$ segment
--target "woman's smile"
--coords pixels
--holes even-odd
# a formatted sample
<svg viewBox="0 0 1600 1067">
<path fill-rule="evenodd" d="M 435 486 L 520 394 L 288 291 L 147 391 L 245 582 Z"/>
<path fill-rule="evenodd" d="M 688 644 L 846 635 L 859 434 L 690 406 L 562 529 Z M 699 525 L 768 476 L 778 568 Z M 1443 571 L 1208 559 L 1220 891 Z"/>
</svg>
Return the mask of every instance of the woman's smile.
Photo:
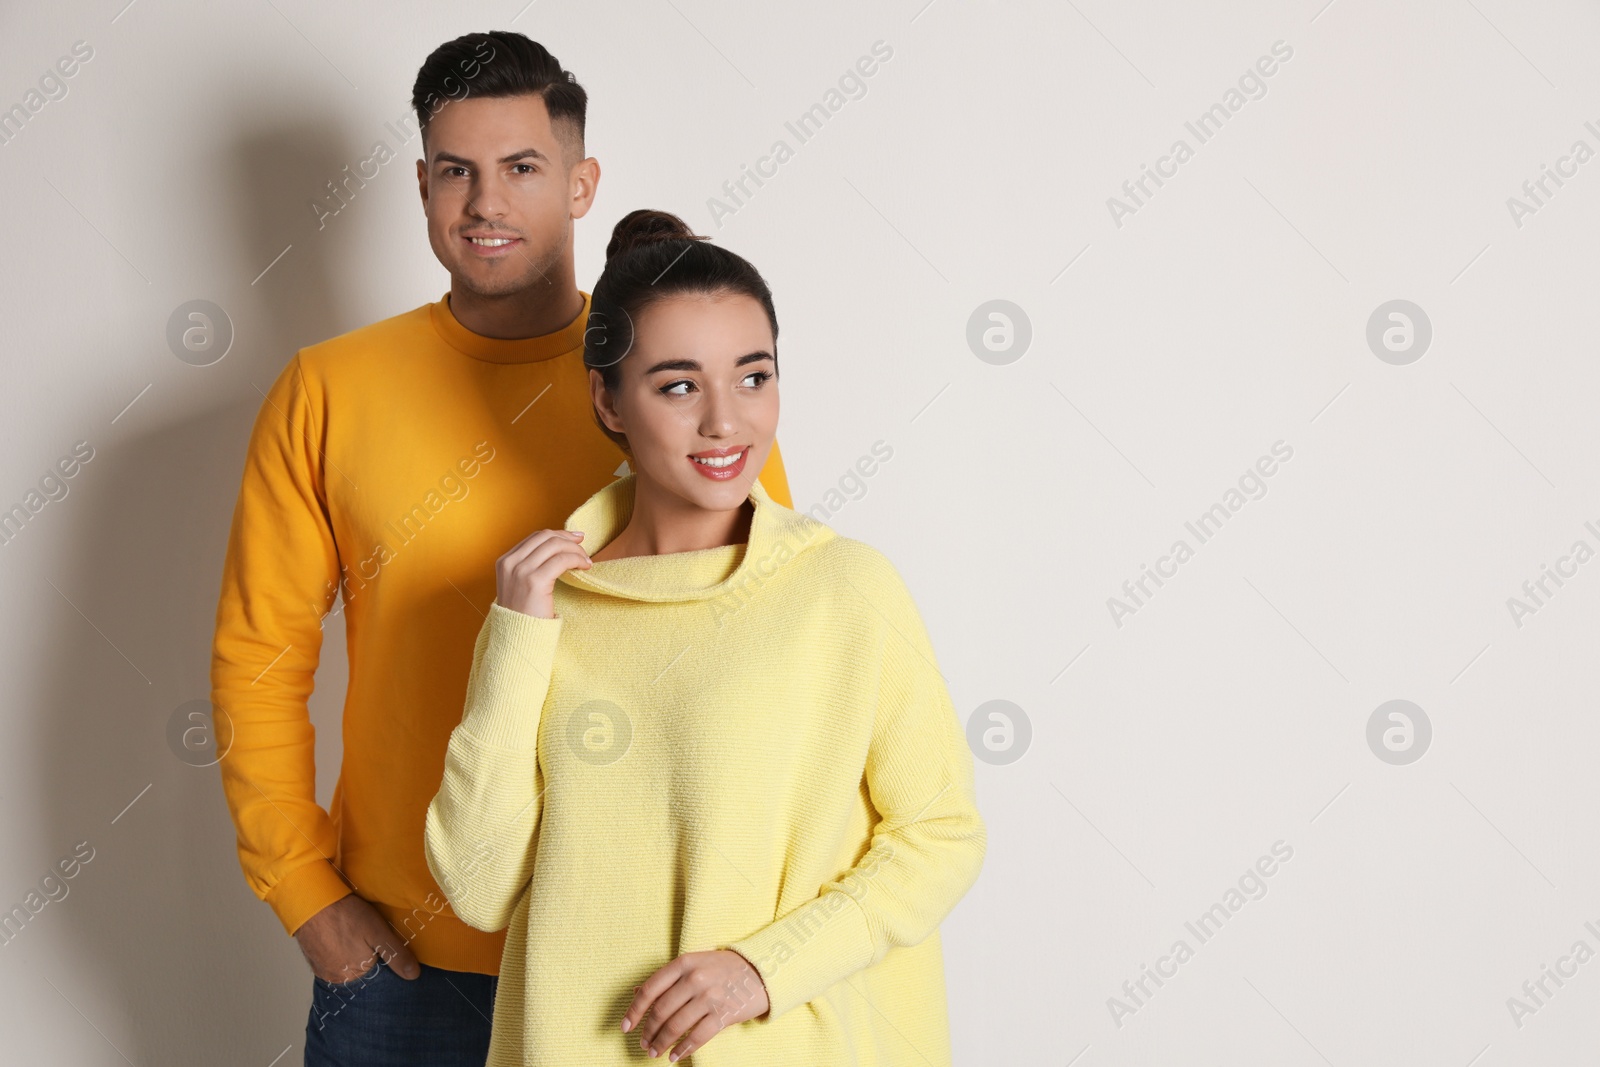
<svg viewBox="0 0 1600 1067">
<path fill-rule="evenodd" d="M 749 450 L 749 445 L 736 448 L 729 447 L 704 451 L 692 454 L 688 457 L 697 471 L 704 476 L 713 480 L 724 481 L 735 477 L 743 470 Z"/>
</svg>

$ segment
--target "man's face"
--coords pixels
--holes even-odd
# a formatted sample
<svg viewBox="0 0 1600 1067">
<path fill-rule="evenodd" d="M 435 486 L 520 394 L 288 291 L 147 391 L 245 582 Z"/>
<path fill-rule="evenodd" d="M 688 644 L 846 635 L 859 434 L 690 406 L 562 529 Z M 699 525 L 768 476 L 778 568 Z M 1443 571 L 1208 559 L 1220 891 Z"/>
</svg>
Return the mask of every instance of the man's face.
<svg viewBox="0 0 1600 1067">
<path fill-rule="evenodd" d="M 563 139 L 575 140 L 575 131 L 565 122 L 553 127 L 541 96 L 523 95 L 504 98 L 465 98 L 447 103 L 428 123 L 426 157 L 417 166 L 432 249 L 458 286 L 482 297 L 499 297 L 523 291 L 548 280 L 565 255 L 572 239 L 572 220 L 586 214 L 593 200 L 599 168 L 593 159 L 581 159 L 581 148 Z M 483 244 L 483 239 L 506 242 L 496 245 Z"/>
</svg>

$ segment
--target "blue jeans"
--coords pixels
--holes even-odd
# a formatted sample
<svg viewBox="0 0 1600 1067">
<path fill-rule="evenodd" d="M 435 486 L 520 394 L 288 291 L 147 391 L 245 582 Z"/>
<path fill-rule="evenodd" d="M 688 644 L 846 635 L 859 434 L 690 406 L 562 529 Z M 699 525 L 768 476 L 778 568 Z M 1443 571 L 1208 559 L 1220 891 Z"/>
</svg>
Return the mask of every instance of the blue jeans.
<svg viewBox="0 0 1600 1067">
<path fill-rule="evenodd" d="M 314 995 L 306 1030 L 305 1067 L 483 1067 L 487 1059 L 497 976 L 440 969 L 419 962 L 421 973 L 415 981 L 402 978 L 380 960 L 370 971 L 347 982 L 331 983 L 313 975 Z"/>
</svg>

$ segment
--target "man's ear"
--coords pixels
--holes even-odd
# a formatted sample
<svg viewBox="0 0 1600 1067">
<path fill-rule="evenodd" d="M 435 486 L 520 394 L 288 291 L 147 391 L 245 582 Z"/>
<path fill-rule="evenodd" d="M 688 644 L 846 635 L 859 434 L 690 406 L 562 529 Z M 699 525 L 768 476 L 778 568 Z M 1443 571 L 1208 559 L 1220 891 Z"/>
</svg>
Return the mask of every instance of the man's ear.
<svg viewBox="0 0 1600 1067">
<path fill-rule="evenodd" d="M 569 176 L 570 195 L 569 216 L 574 219 L 585 217 L 593 205 L 601 172 L 598 160 L 592 156 L 581 160 L 570 169 Z"/>
</svg>

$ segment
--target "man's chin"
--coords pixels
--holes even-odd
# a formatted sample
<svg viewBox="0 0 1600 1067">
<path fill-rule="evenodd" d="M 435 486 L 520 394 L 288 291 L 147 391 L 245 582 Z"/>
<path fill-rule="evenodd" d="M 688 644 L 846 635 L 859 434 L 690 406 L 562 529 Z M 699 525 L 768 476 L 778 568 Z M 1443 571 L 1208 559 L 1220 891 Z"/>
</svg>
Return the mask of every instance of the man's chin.
<svg viewBox="0 0 1600 1067">
<path fill-rule="evenodd" d="M 457 271 L 452 274 L 454 286 L 458 291 L 463 291 L 477 298 L 486 300 L 513 297 L 545 289 L 550 285 L 549 279 L 536 273 L 531 273 L 515 278 L 472 272 Z"/>
</svg>

